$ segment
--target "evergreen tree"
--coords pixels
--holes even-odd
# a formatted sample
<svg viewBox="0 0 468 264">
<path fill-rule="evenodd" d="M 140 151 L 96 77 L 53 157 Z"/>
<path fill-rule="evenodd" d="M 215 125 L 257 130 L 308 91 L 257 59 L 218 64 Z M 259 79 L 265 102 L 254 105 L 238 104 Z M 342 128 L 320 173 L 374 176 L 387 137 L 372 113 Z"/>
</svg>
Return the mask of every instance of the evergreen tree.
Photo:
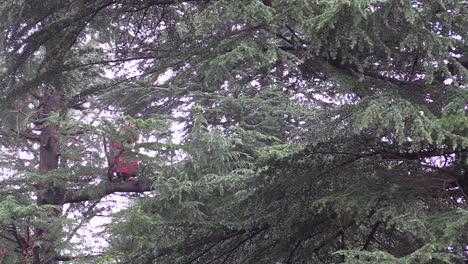
<svg viewBox="0 0 468 264">
<path fill-rule="evenodd" d="M 71 242 L 80 228 L 105 209 L 109 210 L 110 205 L 102 202 L 104 198 L 117 192 L 130 193 L 141 193 L 154 190 L 149 179 L 153 172 L 144 173 L 135 181 L 119 181 L 111 177 L 112 159 L 108 144 L 109 140 L 121 137 L 119 130 L 128 122 L 138 125 L 140 133 L 146 138 L 156 137 L 158 141 L 140 146 L 158 152 L 160 163 L 166 162 L 165 156 L 171 156 L 163 142 L 167 141 L 169 124 L 164 117 L 159 117 L 137 120 L 130 118 L 120 118 L 111 121 L 99 112 L 107 109 L 94 101 L 93 96 L 127 81 L 132 76 L 118 74 L 118 69 L 126 60 L 119 61 L 112 58 L 118 50 L 110 51 L 106 39 L 112 38 L 111 34 L 119 25 L 112 26 L 111 20 L 101 21 L 108 11 L 124 17 L 134 9 L 165 6 L 169 3 L 119 3 L 112 1 L 4 1 L 0 4 L 1 54 L 1 131 L 0 138 L 2 154 L 1 159 L 3 169 L 1 178 L 2 192 L 0 204 L 1 218 L 1 246 L 5 263 L 55 263 L 85 256 Z M 158 166 L 158 160 L 143 163 L 143 170 Z M 104 77 L 111 66 L 116 77 L 111 79 Z M 133 152 L 138 158 L 144 162 L 144 155 Z M 65 252 L 78 253 L 75 255 L 64 255 Z M 75 221 L 68 219 L 77 214 Z M 107 31 L 100 28 L 110 25 Z"/>
<path fill-rule="evenodd" d="M 86 262 L 115 263 L 462 263 L 468 222 L 466 203 L 468 190 L 466 119 L 466 84 L 468 61 L 466 51 L 467 3 L 458 0 L 434 1 L 256 1 L 198 0 L 176 1 L 131 0 L 121 1 L 7 1 L 0 5 L 1 54 L 1 131 L 2 197 L 0 203 L 0 257 L 9 262 L 46 263 L 76 259 L 63 253 L 70 249 L 70 238 L 87 221 L 106 208 L 102 199 L 116 192 L 138 193 L 156 190 L 153 194 L 134 199 L 130 207 L 114 215 L 105 233 L 112 235 L 105 254 L 87 258 Z M 109 181 L 110 156 L 106 154 L 109 139 L 123 136 L 117 131 L 128 122 L 137 123 L 143 137 L 153 141 L 137 146 L 154 152 L 150 155 L 136 154 L 143 164 L 137 181 Z M 184 125 L 180 144 L 169 143 L 171 123 Z M 79 214 L 78 223 L 64 216 L 64 206 Z M 75 256 L 84 257 L 85 250 Z"/>
</svg>

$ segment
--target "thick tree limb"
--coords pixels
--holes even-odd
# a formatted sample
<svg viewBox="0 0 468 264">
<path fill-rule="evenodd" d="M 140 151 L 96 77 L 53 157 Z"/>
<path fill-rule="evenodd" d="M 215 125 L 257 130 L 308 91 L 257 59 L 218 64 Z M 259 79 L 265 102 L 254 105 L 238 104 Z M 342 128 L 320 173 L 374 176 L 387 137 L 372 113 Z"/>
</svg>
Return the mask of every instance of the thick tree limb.
<svg viewBox="0 0 468 264">
<path fill-rule="evenodd" d="M 92 255 L 74 256 L 70 256 L 66 255 L 56 256 L 55 259 L 57 261 L 69 261 L 73 260 L 78 259 L 92 258 L 102 256 L 102 254 L 95 254 L 97 255 Z"/>
<path fill-rule="evenodd" d="M 153 191 L 156 189 L 150 184 L 144 184 L 139 181 L 124 181 L 122 182 L 104 182 L 99 184 L 95 186 L 91 186 L 82 190 L 76 190 L 70 189 L 65 191 L 64 203 L 74 203 L 86 201 L 90 201 L 100 199 L 106 196 L 117 192 L 134 193 L 140 193 Z"/>
</svg>

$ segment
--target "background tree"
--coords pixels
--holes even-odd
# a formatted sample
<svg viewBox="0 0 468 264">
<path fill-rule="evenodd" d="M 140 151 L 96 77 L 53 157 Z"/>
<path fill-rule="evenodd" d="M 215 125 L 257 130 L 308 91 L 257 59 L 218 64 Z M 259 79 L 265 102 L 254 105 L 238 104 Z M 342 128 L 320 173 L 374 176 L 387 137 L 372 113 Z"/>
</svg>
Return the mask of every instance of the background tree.
<svg viewBox="0 0 468 264">
<path fill-rule="evenodd" d="M 116 214 L 107 231 L 111 236 L 107 254 L 87 261 L 134 263 L 314 263 L 361 262 L 416 263 L 461 262 L 467 222 L 466 123 L 466 3 L 458 1 L 343 1 L 325 2 L 303 1 L 6 1 L 1 4 L 2 111 L 1 126 L 2 162 L 9 164 L 1 183 L 5 194 L 1 202 L 1 245 L 14 253 L 5 256 L 12 262 L 52 263 L 73 258 L 62 254 L 69 248 L 69 237 L 82 226 L 64 218 L 63 205 L 71 203 L 84 222 L 103 209 L 101 199 L 115 192 L 141 192 L 156 189 L 158 194 L 137 198 L 129 209 Z M 108 122 L 99 111 L 110 110 L 111 115 L 129 114 L 152 142 L 139 145 L 153 151 L 152 157 L 139 156 L 145 164 L 137 182 L 109 182 L 103 139 L 115 132 L 125 119 Z M 184 126 L 181 144 L 169 144 L 171 120 Z M 90 106 L 88 112 L 83 112 L 86 101 Z M 450 254 L 448 246 L 459 252 Z"/>
</svg>

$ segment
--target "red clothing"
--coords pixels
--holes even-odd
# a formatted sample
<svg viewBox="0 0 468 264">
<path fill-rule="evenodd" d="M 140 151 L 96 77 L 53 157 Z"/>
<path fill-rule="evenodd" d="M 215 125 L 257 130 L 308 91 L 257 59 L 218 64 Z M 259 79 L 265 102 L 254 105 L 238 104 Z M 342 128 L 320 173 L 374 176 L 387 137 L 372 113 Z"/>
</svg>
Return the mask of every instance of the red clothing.
<svg viewBox="0 0 468 264">
<path fill-rule="evenodd" d="M 139 167 L 138 161 L 131 158 L 127 157 L 131 150 L 123 148 L 122 144 L 117 141 L 112 141 L 110 147 L 112 152 L 112 156 L 111 161 L 113 164 L 113 172 L 119 172 L 135 176 L 138 174 L 138 165 Z M 127 143 L 130 144 L 138 141 L 138 137 L 133 137 L 135 138 L 127 140 Z"/>
</svg>

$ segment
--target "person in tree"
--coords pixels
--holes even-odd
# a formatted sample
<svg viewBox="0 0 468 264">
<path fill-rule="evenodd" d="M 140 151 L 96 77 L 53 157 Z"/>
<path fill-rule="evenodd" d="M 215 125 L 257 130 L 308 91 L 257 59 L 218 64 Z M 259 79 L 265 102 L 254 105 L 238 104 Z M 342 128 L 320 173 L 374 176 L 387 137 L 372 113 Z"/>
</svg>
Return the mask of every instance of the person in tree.
<svg viewBox="0 0 468 264">
<path fill-rule="evenodd" d="M 110 144 L 111 164 L 109 179 L 111 180 L 115 175 L 120 181 L 125 181 L 131 178 L 135 178 L 138 174 L 138 160 L 136 160 L 134 156 L 130 155 L 135 144 L 138 140 L 139 135 L 136 131 L 136 125 L 130 124 L 120 131 L 120 135 L 118 139 L 113 140 Z"/>
</svg>

